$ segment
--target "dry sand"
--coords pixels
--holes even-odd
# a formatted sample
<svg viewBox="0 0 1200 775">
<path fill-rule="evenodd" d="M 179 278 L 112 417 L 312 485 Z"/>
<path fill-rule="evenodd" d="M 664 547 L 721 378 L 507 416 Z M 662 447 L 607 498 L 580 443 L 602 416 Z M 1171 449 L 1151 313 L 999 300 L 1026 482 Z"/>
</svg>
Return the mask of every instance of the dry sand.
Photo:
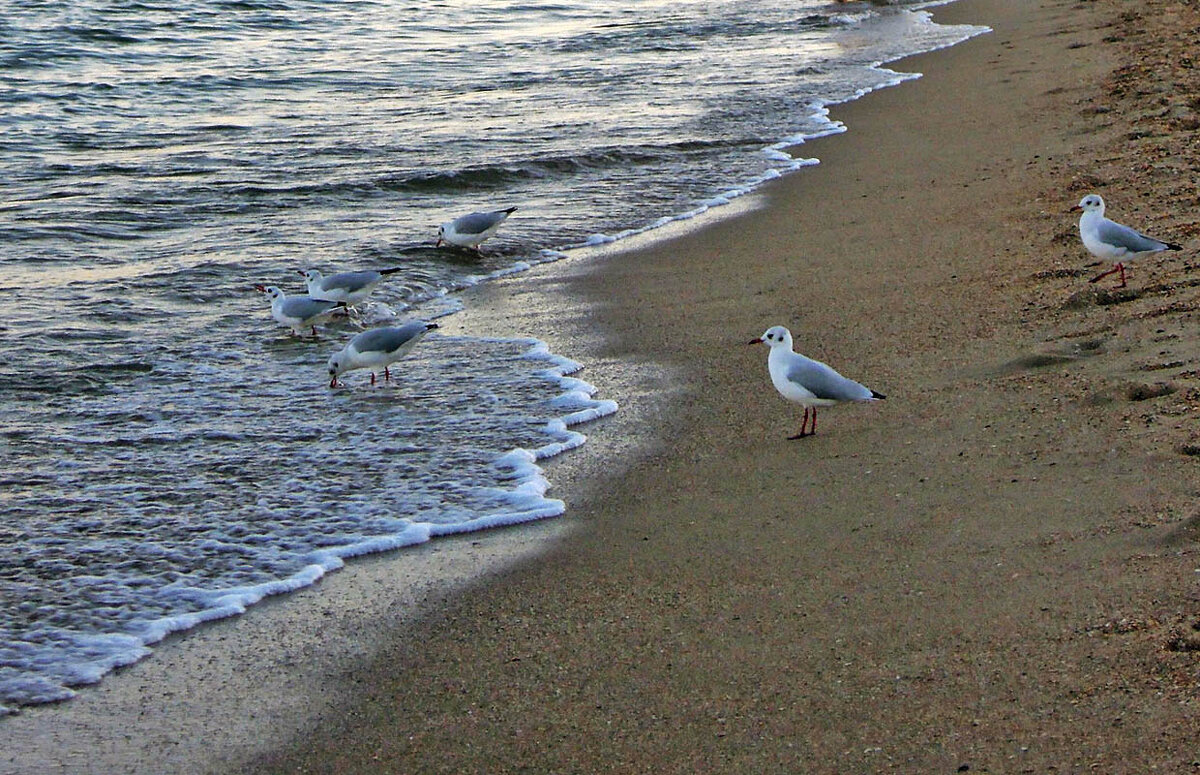
<svg viewBox="0 0 1200 775">
<path fill-rule="evenodd" d="M 1200 78 L 1193 66 L 1200 11 L 1185 0 L 965 0 L 936 11 L 939 19 L 992 25 L 994 33 L 896 65 L 926 77 L 834 109 L 851 131 L 800 148 L 823 161 L 764 189 L 759 208 L 638 250 L 570 260 L 485 289 L 454 326 L 538 336 L 589 366 L 583 375 L 624 410 L 585 429 L 593 440 L 548 471 L 570 512 L 550 526 L 476 536 L 424 550 L 426 560 L 462 570 L 463 588 L 421 587 L 419 575 L 390 582 L 386 557 L 335 574 L 316 588 L 175 641 L 61 709 L 36 709 L 4 722 L 1 764 L 40 762 L 46 772 L 229 771 L 350 773 L 661 772 L 1180 772 L 1200 768 L 1200 517 L 1197 513 L 1200 277 L 1195 263 L 1200 207 Z M 772 324 L 789 325 L 800 349 L 889 395 L 883 403 L 823 411 L 818 436 L 791 442 L 800 414 L 768 386 L 765 347 L 743 344 Z M 1136 266 L 1125 292 L 1086 282 L 1100 270 L 1078 244 L 1069 207 L 1090 190 L 1105 195 L 1112 215 L 1189 248 Z M 298 630 L 277 633 L 279 653 L 246 644 L 291 618 Z M 209 681 L 196 660 L 224 648 L 234 653 Z M 496 563 L 487 583 L 469 582 L 476 556 Z M 410 589 L 419 603 L 416 621 L 392 608 Z M 360 597 L 357 614 L 326 601 Z M 138 713 L 156 731 L 140 739 Z"/>
</svg>

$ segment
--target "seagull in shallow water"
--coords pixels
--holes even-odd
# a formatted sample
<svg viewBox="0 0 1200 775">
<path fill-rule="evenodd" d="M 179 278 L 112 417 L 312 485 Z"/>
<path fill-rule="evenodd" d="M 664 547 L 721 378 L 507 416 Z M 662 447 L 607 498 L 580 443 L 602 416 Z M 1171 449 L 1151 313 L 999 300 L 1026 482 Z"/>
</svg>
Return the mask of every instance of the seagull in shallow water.
<svg viewBox="0 0 1200 775">
<path fill-rule="evenodd" d="M 384 276 L 400 271 L 401 267 L 380 270 L 366 270 L 339 273 L 326 277 L 317 269 L 299 270 L 300 274 L 304 276 L 309 297 L 315 299 L 342 302 L 348 305 L 354 304 L 366 298 L 382 280 Z"/>
<path fill-rule="evenodd" d="M 514 207 L 488 212 L 477 212 L 459 217 L 439 226 L 436 248 L 445 243 L 478 251 L 481 243 L 493 235 L 501 225 L 518 207 Z"/>
<path fill-rule="evenodd" d="M 800 433 L 788 439 L 797 439 L 816 434 L 816 407 L 829 406 L 848 401 L 860 402 L 884 399 L 885 396 L 841 375 L 826 364 L 794 352 L 792 336 L 788 329 L 782 326 L 772 326 L 759 338 L 751 340 L 749 344 L 765 343 L 770 347 L 768 366 L 772 383 L 782 396 L 805 407 Z M 811 430 L 806 432 L 811 409 Z"/>
<path fill-rule="evenodd" d="M 1148 237 L 1127 226 L 1115 222 L 1105 217 L 1105 203 L 1099 195 L 1088 194 L 1070 211 L 1082 211 L 1079 223 L 1080 237 L 1087 250 L 1097 257 L 1114 263 L 1113 268 L 1091 279 L 1093 283 L 1113 273 L 1120 273 L 1120 287 L 1126 287 L 1125 263 L 1146 255 L 1167 250 L 1182 250 L 1181 246 Z"/>
<path fill-rule="evenodd" d="M 375 370 L 382 366 L 385 380 L 390 380 L 389 365 L 405 356 L 429 330 L 438 328 L 438 324 L 413 321 L 397 327 L 384 327 L 372 329 L 359 333 L 344 347 L 328 360 L 328 370 L 331 377 L 330 387 L 336 387 L 338 376 L 347 371 L 371 367 L 371 385 L 376 384 Z"/>
<path fill-rule="evenodd" d="M 342 305 L 335 301 L 326 301 L 297 296 L 287 297 L 282 290 L 275 286 L 265 286 L 255 285 L 257 291 L 267 294 L 271 299 L 271 316 L 282 325 L 290 327 L 295 335 L 303 337 L 305 329 L 311 328 L 313 337 L 317 337 L 316 323 L 325 322 L 335 309 Z"/>
</svg>

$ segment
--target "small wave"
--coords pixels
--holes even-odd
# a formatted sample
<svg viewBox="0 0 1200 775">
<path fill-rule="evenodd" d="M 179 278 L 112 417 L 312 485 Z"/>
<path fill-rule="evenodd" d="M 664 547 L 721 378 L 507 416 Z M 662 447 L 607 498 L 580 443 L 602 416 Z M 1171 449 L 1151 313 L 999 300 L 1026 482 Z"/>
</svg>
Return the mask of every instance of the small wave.
<svg viewBox="0 0 1200 775">
<path fill-rule="evenodd" d="M 839 13 L 826 17 L 828 26 L 835 27 L 852 27 L 860 24 L 865 20 L 871 17 L 873 12 L 866 11 L 859 13 Z"/>
<path fill-rule="evenodd" d="M 218 8 L 235 11 L 241 10 L 252 11 L 288 11 L 293 10 L 292 3 L 276 0 L 222 0 L 214 4 Z"/>
<path fill-rule="evenodd" d="M 657 145 L 612 146 L 567 154 L 555 154 L 506 162 L 502 164 L 473 166 L 452 170 L 413 173 L 379 178 L 375 184 L 381 191 L 447 191 L 503 189 L 523 181 L 595 172 L 599 170 L 614 169 L 669 163 L 687 163 L 682 157 L 698 154 L 718 153 L 734 148 L 753 148 L 765 142 L 759 138 L 737 138 L 706 140 L 680 140 Z"/>
<path fill-rule="evenodd" d="M 134 37 L 106 28 L 69 26 L 61 28 L 58 32 L 66 39 L 72 38 L 90 42 L 109 43 L 121 45 L 132 45 L 142 42 L 139 38 Z"/>
<path fill-rule="evenodd" d="M 24 43 L 12 47 L 13 50 L 7 51 L 0 55 L 0 70 L 51 69 L 58 67 L 64 62 L 83 58 L 88 54 L 83 50 L 61 44 L 51 45 L 32 43 Z"/>
<path fill-rule="evenodd" d="M 0 391 L 14 398 L 27 400 L 44 396 L 97 396 L 111 393 L 113 389 L 107 380 L 101 377 L 85 373 L 38 373 L 28 372 L 15 374 L 0 374 Z"/>
<path fill-rule="evenodd" d="M 85 370 L 92 373 L 101 375 L 106 374 L 116 375 L 133 374 L 144 374 L 154 371 L 154 364 L 141 361 L 128 361 L 122 362 L 96 363 L 81 367 L 77 370 Z"/>
</svg>

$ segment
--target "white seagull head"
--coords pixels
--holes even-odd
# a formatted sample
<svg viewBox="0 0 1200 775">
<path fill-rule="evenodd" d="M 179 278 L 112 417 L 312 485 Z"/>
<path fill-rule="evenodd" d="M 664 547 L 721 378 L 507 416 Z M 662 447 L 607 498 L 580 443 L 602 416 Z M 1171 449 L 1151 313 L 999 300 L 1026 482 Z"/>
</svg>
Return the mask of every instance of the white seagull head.
<svg viewBox="0 0 1200 775">
<path fill-rule="evenodd" d="M 328 362 L 328 370 L 331 377 L 334 380 L 346 370 L 346 359 L 341 351 L 331 356 Z"/>
<path fill-rule="evenodd" d="M 1102 216 L 1105 210 L 1105 204 L 1103 200 L 1099 195 L 1093 194 L 1089 194 L 1081 199 L 1080 203 L 1071 209 L 1073 211 L 1078 211 L 1082 210 L 1086 213 L 1094 212 Z"/>
<path fill-rule="evenodd" d="M 773 326 L 765 331 L 761 337 L 750 341 L 749 344 L 753 344 L 764 343 L 773 349 L 781 347 L 791 351 L 793 343 L 791 332 L 785 327 L 781 326 Z"/>
<path fill-rule="evenodd" d="M 284 294 L 282 290 L 275 286 L 270 286 L 256 285 L 255 289 L 262 293 L 267 294 L 273 302 L 284 297 Z"/>
</svg>

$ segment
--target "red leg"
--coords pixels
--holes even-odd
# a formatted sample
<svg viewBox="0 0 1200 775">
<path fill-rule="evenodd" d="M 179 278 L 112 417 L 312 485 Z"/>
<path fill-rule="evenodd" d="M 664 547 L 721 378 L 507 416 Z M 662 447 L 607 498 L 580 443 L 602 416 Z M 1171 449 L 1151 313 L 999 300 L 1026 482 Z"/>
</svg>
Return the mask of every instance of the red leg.
<svg viewBox="0 0 1200 775">
<path fill-rule="evenodd" d="M 1123 277 L 1123 264 L 1118 263 L 1113 268 L 1098 275 L 1090 280 L 1089 282 L 1094 283 L 1114 273 L 1121 272 Z"/>
<path fill-rule="evenodd" d="M 1120 275 L 1121 281 L 1119 287 L 1123 288 L 1127 286 L 1126 280 L 1126 276 L 1125 269 L 1122 262 L 1117 265 L 1120 271 Z"/>
<path fill-rule="evenodd" d="M 376 376 L 374 372 L 372 372 L 371 375 L 370 383 L 372 386 L 376 384 Z"/>
<path fill-rule="evenodd" d="M 390 373 L 389 369 L 386 365 L 384 374 L 385 376 L 385 381 L 390 381 Z"/>
<path fill-rule="evenodd" d="M 810 435 L 816 435 L 817 417 L 817 408 L 814 406 L 812 409 L 812 415 Z"/>
<path fill-rule="evenodd" d="M 314 338 L 317 338 L 318 336 L 317 330 L 315 329 L 315 325 L 313 325 L 312 328 L 312 334 Z"/>
<path fill-rule="evenodd" d="M 808 424 L 810 410 L 809 407 L 805 407 L 802 422 L 802 426 L 799 434 L 788 437 L 791 440 L 805 438 L 810 433 L 806 433 L 806 428 Z"/>
</svg>

